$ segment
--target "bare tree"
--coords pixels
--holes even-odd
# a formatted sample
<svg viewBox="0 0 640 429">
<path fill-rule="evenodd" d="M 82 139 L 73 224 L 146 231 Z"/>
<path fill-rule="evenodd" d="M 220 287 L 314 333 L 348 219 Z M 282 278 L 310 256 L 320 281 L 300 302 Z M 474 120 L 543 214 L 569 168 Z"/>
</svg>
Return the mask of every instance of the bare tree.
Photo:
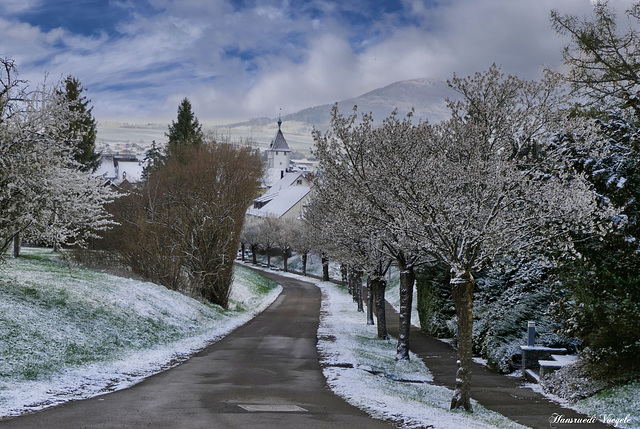
<svg viewBox="0 0 640 429">
<path fill-rule="evenodd" d="M 578 92 L 589 97 L 593 101 L 606 106 L 612 103 L 617 106 L 624 106 L 633 110 L 636 117 L 640 117 L 640 61 L 637 56 L 640 49 L 640 35 L 637 28 L 640 18 L 640 2 L 634 2 L 626 12 L 629 24 L 623 32 L 619 30 L 615 13 L 606 1 L 599 1 L 594 4 L 594 17 L 581 19 L 574 16 L 561 14 L 556 10 L 551 11 L 551 21 L 558 34 L 570 36 L 571 42 L 563 51 L 564 61 L 570 68 L 566 78 Z"/>
</svg>

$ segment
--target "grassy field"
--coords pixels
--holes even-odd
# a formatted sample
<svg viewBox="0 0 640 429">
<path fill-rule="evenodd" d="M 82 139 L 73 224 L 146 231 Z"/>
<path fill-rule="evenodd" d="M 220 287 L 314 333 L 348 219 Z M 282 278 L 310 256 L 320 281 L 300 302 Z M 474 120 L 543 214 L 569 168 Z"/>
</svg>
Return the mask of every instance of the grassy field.
<svg viewBox="0 0 640 429">
<path fill-rule="evenodd" d="M 127 386 L 149 375 L 178 363 L 194 352 L 245 322 L 272 301 L 279 292 L 277 285 L 252 271 L 240 267 L 236 269 L 229 310 L 195 300 L 157 285 L 70 266 L 49 249 L 25 248 L 20 259 L 10 259 L 0 267 L 0 402 L 0 417 L 79 396 L 83 397 Z"/>
</svg>

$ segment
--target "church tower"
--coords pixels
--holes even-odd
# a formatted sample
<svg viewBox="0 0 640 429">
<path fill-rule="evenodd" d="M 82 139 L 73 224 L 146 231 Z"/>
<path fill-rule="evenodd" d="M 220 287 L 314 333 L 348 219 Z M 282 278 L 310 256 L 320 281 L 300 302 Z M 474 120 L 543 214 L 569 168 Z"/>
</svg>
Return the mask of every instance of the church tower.
<svg viewBox="0 0 640 429">
<path fill-rule="evenodd" d="M 279 170 L 283 173 L 289 168 L 291 156 L 291 151 L 281 130 L 282 119 L 279 116 L 278 125 L 278 130 L 267 151 L 268 168 L 273 168 Z"/>
</svg>

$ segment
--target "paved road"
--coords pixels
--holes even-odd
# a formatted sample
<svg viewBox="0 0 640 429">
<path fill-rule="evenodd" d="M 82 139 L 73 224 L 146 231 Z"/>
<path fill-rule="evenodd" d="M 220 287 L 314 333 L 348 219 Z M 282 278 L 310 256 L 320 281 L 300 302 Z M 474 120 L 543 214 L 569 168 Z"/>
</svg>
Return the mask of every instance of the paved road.
<svg viewBox="0 0 640 429">
<path fill-rule="evenodd" d="M 208 428 L 326 428 L 373 429 L 394 427 L 391 423 L 375 420 L 331 393 L 326 384 L 317 360 L 316 341 L 321 296 L 319 289 L 309 283 L 278 277 L 285 290 L 273 304 L 253 320 L 178 367 L 152 377 L 128 389 L 91 399 L 70 403 L 34 414 L 0 422 L 0 428 L 165 428 L 169 429 Z M 260 405 L 271 411 L 251 411 Z M 290 412 L 278 407 L 297 410 Z"/>
</svg>

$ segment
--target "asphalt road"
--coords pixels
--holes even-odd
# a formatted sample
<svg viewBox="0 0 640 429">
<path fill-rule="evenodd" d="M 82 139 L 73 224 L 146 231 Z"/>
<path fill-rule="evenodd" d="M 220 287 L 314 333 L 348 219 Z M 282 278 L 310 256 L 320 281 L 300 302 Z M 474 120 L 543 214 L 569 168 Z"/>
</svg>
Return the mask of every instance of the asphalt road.
<svg viewBox="0 0 640 429">
<path fill-rule="evenodd" d="M 169 429 L 208 428 L 329 428 L 370 429 L 395 427 L 391 423 L 373 419 L 329 391 L 319 365 L 316 347 L 321 295 L 319 289 L 309 283 L 279 277 L 278 281 L 283 285 L 284 291 L 270 307 L 251 321 L 179 366 L 150 378 L 130 388 L 94 398 L 70 403 L 36 413 L 0 422 L 0 428 L 165 428 Z"/>
</svg>

